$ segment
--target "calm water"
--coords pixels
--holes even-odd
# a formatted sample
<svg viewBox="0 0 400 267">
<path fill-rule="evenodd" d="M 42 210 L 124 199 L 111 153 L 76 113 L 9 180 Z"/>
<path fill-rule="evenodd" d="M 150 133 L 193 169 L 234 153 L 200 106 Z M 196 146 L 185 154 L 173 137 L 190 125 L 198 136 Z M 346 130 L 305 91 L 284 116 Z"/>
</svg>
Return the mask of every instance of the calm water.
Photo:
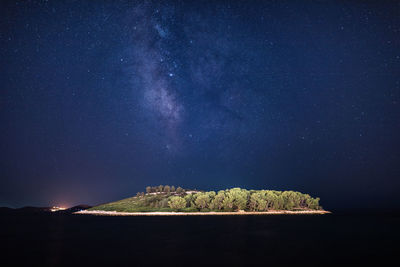
<svg viewBox="0 0 400 267">
<path fill-rule="evenodd" d="M 350 264 L 383 263 L 394 259 L 400 248 L 400 215 L 342 215 L 338 214 L 326 215 L 265 216 L 179 217 L 102 217 L 83 215 L 20 215 L 0 215 L 1 224 L 0 231 L 0 246 L 1 262 L 47 265 L 122 264 L 132 265 L 173 263 L 190 266 L 187 262 L 214 264 L 226 263 L 246 265 L 250 263 L 269 265 L 275 263 L 313 264 L 318 263 L 340 265 L 344 263 Z"/>
</svg>

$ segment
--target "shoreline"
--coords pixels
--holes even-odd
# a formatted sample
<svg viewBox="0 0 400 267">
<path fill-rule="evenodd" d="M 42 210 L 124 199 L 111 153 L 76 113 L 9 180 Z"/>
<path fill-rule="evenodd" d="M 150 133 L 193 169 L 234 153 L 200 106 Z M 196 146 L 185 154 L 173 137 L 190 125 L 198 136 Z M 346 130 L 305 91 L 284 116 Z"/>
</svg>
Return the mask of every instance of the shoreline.
<svg viewBox="0 0 400 267">
<path fill-rule="evenodd" d="M 323 210 L 315 210 L 295 211 L 279 210 L 275 211 L 259 212 L 127 212 L 107 211 L 95 210 L 91 211 L 85 210 L 80 211 L 72 213 L 74 214 L 92 215 L 103 216 L 205 216 L 242 215 L 240 216 L 247 215 L 313 215 L 317 214 L 319 215 L 326 214 L 330 214 L 331 212 Z"/>
</svg>

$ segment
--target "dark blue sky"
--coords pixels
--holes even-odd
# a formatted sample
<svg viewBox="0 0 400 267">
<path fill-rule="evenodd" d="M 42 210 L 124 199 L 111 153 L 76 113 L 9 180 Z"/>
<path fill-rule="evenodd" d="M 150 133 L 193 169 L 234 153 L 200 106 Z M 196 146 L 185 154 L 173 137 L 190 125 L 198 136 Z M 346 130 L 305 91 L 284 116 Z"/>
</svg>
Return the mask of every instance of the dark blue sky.
<svg viewBox="0 0 400 267">
<path fill-rule="evenodd" d="M 399 208 L 400 170 L 400 4 L 394 1 L 208 1 L 11 1 L 2 1 L 0 5 L 0 120 L 0 206 L 96 204 L 131 196 L 148 185 L 167 184 L 192 188 L 217 190 L 232 187 L 256 189 L 295 190 L 321 197 L 323 206 L 329 209 L 349 207 Z"/>
</svg>

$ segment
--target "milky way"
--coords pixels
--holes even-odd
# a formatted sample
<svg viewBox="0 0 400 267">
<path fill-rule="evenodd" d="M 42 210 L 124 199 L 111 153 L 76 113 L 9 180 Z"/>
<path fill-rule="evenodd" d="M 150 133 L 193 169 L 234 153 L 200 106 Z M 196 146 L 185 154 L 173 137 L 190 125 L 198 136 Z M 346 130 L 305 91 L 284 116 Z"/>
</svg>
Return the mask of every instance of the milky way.
<svg viewBox="0 0 400 267">
<path fill-rule="evenodd" d="M 132 64 L 126 66 L 127 78 L 132 80 L 132 89 L 141 92 L 134 96 L 143 108 L 143 116 L 147 118 L 147 122 L 159 135 L 158 147 L 163 148 L 172 153 L 182 152 L 188 143 L 204 141 L 210 138 L 223 138 L 225 134 L 239 136 L 252 130 L 253 114 L 262 112 L 259 106 L 259 99 L 248 82 L 248 62 L 251 58 L 247 52 L 240 49 L 241 41 L 239 36 L 233 36 L 229 26 L 222 24 L 214 28 L 209 27 L 210 18 L 208 12 L 201 14 L 194 12 L 183 13 L 172 5 L 159 5 L 147 3 L 138 5 L 129 10 L 126 16 L 131 19 L 129 23 L 129 29 L 131 36 L 131 41 L 127 47 Z M 242 112 L 243 107 L 246 111 Z"/>
<path fill-rule="evenodd" d="M 156 127 L 164 132 L 165 140 L 160 140 L 159 145 L 168 149 L 177 147 L 179 140 L 177 134 L 179 126 L 183 119 L 183 106 L 179 103 L 171 80 L 175 74 L 173 66 L 171 66 L 171 60 L 169 52 L 164 43 L 170 38 L 168 31 L 162 24 L 165 19 L 161 18 L 160 13 L 158 9 L 150 8 L 146 3 L 129 10 L 128 15 L 133 17 L 130 31 L 132 36 L 131 43 L 127 48 L 131 54 L 133 64 L 127 66 L 127 74 L 132 80 L 132 90 L 138 90 L 140 93 L 136 95 L 137 100 L 144 110 L 143 113 Z"/>
</svg>

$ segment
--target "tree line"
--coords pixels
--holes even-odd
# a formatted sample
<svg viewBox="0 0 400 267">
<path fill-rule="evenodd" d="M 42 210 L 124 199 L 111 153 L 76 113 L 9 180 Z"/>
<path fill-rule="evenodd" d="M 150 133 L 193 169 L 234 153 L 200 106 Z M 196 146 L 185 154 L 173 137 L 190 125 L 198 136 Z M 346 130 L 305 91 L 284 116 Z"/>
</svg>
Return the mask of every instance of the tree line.
<svg viewBox="0 0 400 267">
<path fill-rule="evenodd" d="M 146 193 L 167 193 L 175 192 L 178 194 L 184 193 L 185 191 L 186 190 L 181 187 L 174 188 L 176 187 L 174 186 L 164 185 L 161 185 L 157 186 L 147 186 L 146 189 Z"/>
<path fill-rule="evenodd" d="M 184 189 L 179 187 L 175 190 L 168 186 L 158 187 L 147 187 L 145 192 L 150 193 L 159 192 L 168 193 L 145 199 L 146 206 L 168 208 L 178 211 L 233 211 L 237 210 L 256 211 L 281 210 L 298 210 L 311 209 L 316 210 L 322 208 L 319 204 L 320 199 L 311 197 L 310 195 L 294 191 L 258 190 L 249 190 L 238 188 L 227 189 L 218 191 L 199 192 L 194 194 L 186 194 Z M 141 192 L 142 196 L 145 194 Z"/>
</svg>

